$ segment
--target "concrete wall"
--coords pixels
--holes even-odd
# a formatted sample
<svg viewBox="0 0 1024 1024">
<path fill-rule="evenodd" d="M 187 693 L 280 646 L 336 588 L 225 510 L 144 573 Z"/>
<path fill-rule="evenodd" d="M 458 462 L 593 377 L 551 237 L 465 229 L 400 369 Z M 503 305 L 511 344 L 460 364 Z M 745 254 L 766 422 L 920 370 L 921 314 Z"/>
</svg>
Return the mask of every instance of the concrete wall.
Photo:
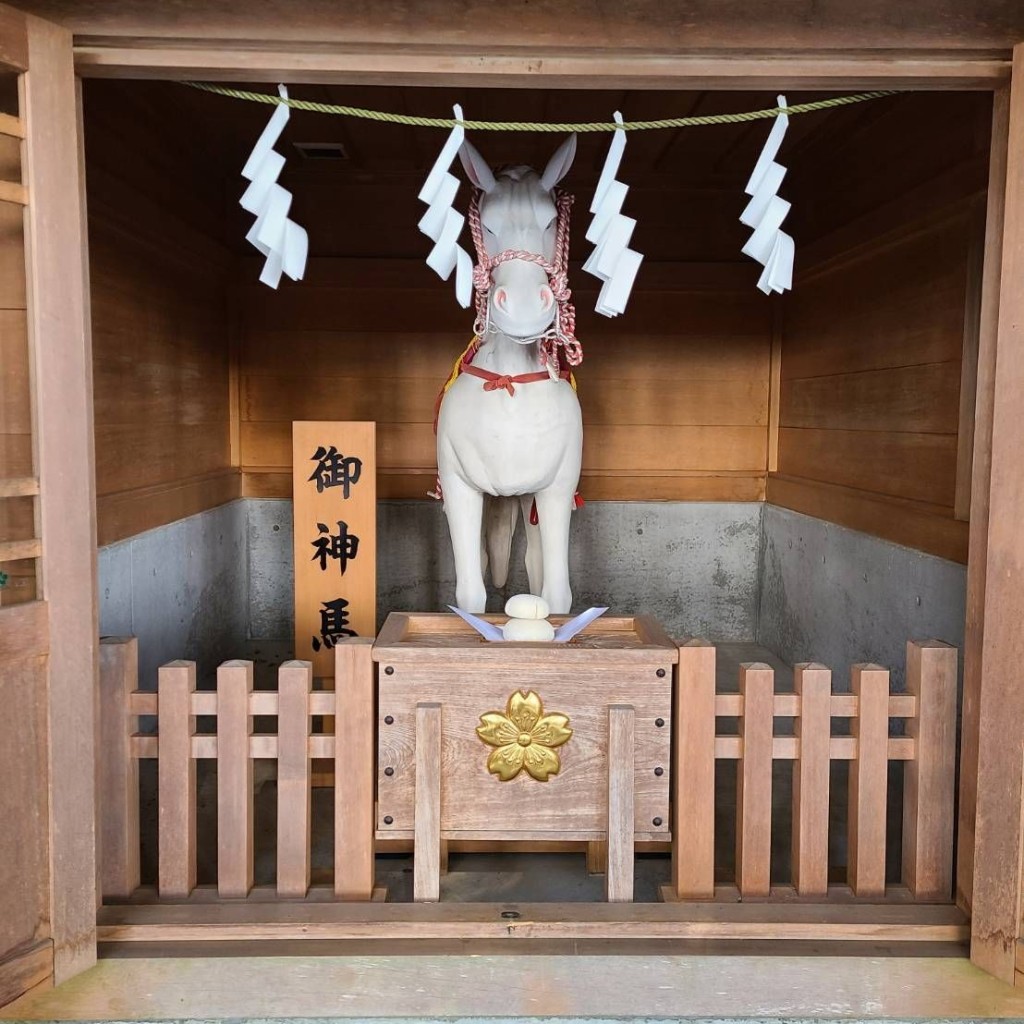
<svg viewBox="0 0 1024 1024">
<path fill-rule="evenodd" d="M 835 679 L 848 679 L 850 664 L 873 661 L 892 669 L 895 683 L 902 687 L 907 639 L 938 639 L 962 648 L 965 616 L 966 567 L 786 509 L 768 505 L 764 508 L 757 641 L 775 651 L 789 665 L 814 659 L 832 668 Z"/>
<path fill-rule="evenodd" d="M 653 503 L 591 502 L 574 514 L 570 564 L 575 609 L 607 603 L 613 612 L 653 614 L 673 635 L 700 635 L 725 640 L 754 639 L 758 598 L 758 568 L 762 507 L 757 503 Z M 391 610 L 441 610 L 454 599 L 455 577 L 446 521 L 440 503 L 416 501 L 380 501 L 378 508 L 378 609 L 381 619 Z M 292 633 L 292 506 L 289 500 L 249 499 L 247 503 L 250 639 L 288 640 Z M 503 593 L 509 595 L 527 590 L 520 529 L 514 549 L 509 583 Z M 492 591 L 489 610 L 501 611 L 503 596 Z"/>
<path fill-rule="evenodd" d="M 163 663 L 180 658 L 196 660 L 199 679 L 210 680 L 219 661 L 239 656 L 247 633 L 249 615 L 247 591 L 245 544 L 246 503 L 239 500 L 99 549 L 100 635 L 135 635 L 139 638 L 140 688 L 155 689 L 157 668 Z"/>
</svg>

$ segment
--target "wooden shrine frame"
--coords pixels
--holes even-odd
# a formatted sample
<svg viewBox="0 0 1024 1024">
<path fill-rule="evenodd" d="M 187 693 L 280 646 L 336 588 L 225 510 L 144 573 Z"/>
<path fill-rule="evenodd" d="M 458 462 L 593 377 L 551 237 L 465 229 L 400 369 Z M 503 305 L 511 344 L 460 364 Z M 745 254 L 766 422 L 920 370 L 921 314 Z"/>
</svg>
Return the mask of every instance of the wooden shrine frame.
<svg viewBox="0 0 1024 1024">
<path fill-rule="evenodd" d="M 81 77 L 101 77 L 488 86 L 511 84 L 585 89 L 599 76 L 602 87 L 751 89 L 756 88 L 983 90 L 995 96 L 983 279 L 971 514 L 961 773 L 959 903 L 972 911 L 972 960 L 1003 980 L 1014 981 L 1022 888 L 1021 838 L 1024 827 L 1024 692 L 1019 667 L 1024 661 L 1024 536 L 1018 523 L 1024 492 L 1024 419 L 1017 408 L 1024 381 L 1024 42 L 1015 47 L 1012 62 L 991 52 L 917 49 L 791 55 L 752 52 L 682 57 L 630 52 L 610 55 L 550 46 L 541 53 L 470 53 L 453 46 L 287 47 L 146 38 L 143 28 L 133 38 L 91 36 L 76 41 L 73 70 Z M 53 126 L 26 173 L 29 192 L 46 204 L 77 204 L 60 227 L 44 220 L 38 225 L 33 300 L 38 322 L 61 325 L 50 335 L 54 366 L 71 359 L 38 412 L 39 434 L 67 441 L 81 455 L 79 476 L 39 480 L 44 502 L 52 511 L 41 536 L 55 574 L 58 545 L 46 542 L 57 526 L 95 539 L 90 338 L 81 164 L 65 155 L 80 151 L 82 128 L 71 77 L 71 33 L 28 15 L 29 33 L 59 86 L 28 97 Z M 84 684 L 95 671 L 97 605 L 94 568 L 70 556 L 50 596 L 62 605 L 59 631 L 51 636 L 51 897 L 57 982 L 92 964 L 95 950 L 96 880 L 92 850 L 92 780 L 79 761 L 92 751 L 92 690 Z M 471 906 L 413 907 L 367 905 L 347 907 L 341 915 L 354 923 L 331 934 L 402 936 L 427 924 L 429 936 L 485 938 L 508 923 L 479 925 L 481 910 Z M 542 909 L 533 917 L 533 935 L 594 934 L 593 920 L 642 937 L 666 933 L 659 920 L 679 921 L 670 908 L 583 908 L 572 926 L 544 927 Z M 238 937 L 230 922 L 244 922 L 252 906 L 187 908 L 223 925 L 219 938 Z M 693 935 L 729 934 L 727 922 L 717 929 L 695 925 Z M 173 937 L 174 923 L 153 927 L 151 938 Z M 165 906 L 146 911 L 155 920 L 165 914 L 183 909 Z M 297 907 L 277 908 L 276 917 L 294 920 Z M 67 237 L 67 224 L 77 224 L 74 238 Z"/>
</svg>

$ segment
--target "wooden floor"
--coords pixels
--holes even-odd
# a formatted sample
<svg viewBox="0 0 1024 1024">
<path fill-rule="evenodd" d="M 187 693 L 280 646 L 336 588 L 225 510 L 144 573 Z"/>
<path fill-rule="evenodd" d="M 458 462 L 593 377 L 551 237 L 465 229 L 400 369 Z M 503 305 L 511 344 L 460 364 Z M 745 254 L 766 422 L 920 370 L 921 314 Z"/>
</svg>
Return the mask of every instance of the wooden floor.
<svg viewBox="0 0 1024 1024">
<path fill-rule="evenodd" d="M 32 992 L 0 1011 L 0 1018 L 28 1020 L 180 1020 L 416 1017 L 421 1020 L 437 1018 L 664 1017 L 826 1017 L 850 1019 L 897 1018 L 1024 1018 L 1024 994 L 981 973 L 964 958 L 651 955 L 639 956 L 360 956 L 228 958 L 111 958 L 56 990 Z"/>
</svg>

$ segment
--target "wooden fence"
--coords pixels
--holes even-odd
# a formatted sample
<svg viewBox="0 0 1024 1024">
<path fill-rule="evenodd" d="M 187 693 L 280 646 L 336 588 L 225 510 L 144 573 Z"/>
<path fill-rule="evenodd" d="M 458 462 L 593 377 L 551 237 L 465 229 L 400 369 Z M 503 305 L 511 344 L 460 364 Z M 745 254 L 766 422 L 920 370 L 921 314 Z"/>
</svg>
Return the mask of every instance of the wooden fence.
<svg viewBox="0 0 1024 1024">
<path fill-rule="evenodd" d="M 832 693 L 831 672 L 817 663 L 796 666 L 793 693 L 775 693 L 773 669 L 760 663 L 740 666 L 739 693 L 716 693 L 715 647 L 697 640 L 681 646 L 673 713 L 673 867 L 665 898 L 687 901 L 729 898 L 715 880 L 715 760 L 737 761 L 735 890 L 744 898 L 790 899 L 794 894 L 771 887 L 772 769 L 774 760 L 792 760 L 792 886 L 796 896 L 818 901 L 840 895 L 829 883 L 828 841 L 831 761 L 850 761 L 845 895 L 876 902 L 890 895 L 922 901 L 947 902 L 951 896 L 955 778 L 957 650 L 938 642 L 908 643 L 906 693 L 890 694 L 889 671 L 871 664 L 853 667 L 850 693 Z M 374 895 L 375 672 L 369 640 L 337 646 L 336 690 L 314 691 L 310 664 L 290 661 L 279 668 L 277 691 L 253 691 L 253 663 L 233 660 L 218 667 L 216 691 L 196 691 L 196 664 L 180 660 L 160 668 L 157 693 L 138 691 L 136 640 L 104 639 L 101 648 L 101 855 L 103 896 L 108 900 L 127 899 L 139 888 L 139 758 L 158 759 L 158 897 L 185 898 L 196 888 L 196 760 L 216 760 L 218 841 L 217 891 L 220 897 L 246 897 L 253 886 L 253 760 L 277 760 L 277 898 L 303 898 L 310 888 L 312 758 L 335 760 L 334 898 L 369 901 Z M 889 761 L 904 761 L 903 888 L 887 894 L 885 864 Z M 277 734 L 253 734 L 253 716 L 277 716 Z M 217 734 L 196 734 L 196 715 L 216 716 Z M 311 716 L 333 716 L 334 733 L 313 733 Z M 138 716 L 158 716 L 158 734 L 138 734 Z M 775 718 L 792 718 L 793 735 L 775 735 Z M 721 718 L 738 720 L 737 734 L 718 734 Z M 833 735 L 832 719 L 849 719 L 849 735 Z M 890 719 L 905 719 L 904 735 L 891 735 Z"/>
</svg>

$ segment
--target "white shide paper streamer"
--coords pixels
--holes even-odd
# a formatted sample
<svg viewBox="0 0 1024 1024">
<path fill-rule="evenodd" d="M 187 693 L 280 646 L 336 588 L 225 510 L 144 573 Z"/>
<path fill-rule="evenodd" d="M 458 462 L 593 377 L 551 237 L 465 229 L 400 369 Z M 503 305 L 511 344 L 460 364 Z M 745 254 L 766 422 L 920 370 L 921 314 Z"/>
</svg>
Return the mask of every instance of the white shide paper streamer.
<svg viewBox="0 0 1024 1024">
<path fill-rule="evenodd" d="M 288 217 L 293 196 L 276 181 L 285 165 L 285 158 L 273 149 L 290 117 L 290 107 L 281 103 L 275 109 L 242 170 L 242 176 L 251 182 L 240 200 L 240 206 L 257 218 L 245 238 L 267 258 L 260 276 L 260 282 L 276 289 L 283 273 L 296 282 L 303 277 L 308 253 L 308 237 L 305 230 Z M 279 93 L 282 99 L 288 99 L 287 87 L 279 85 Z"/>
<path fill-rule="evenodd" d="M 609 317 L 621 314 L 624 310 L 643 256 L 628 246 L 637 221 L 622 214 L 621 210 L 629 188 L 616 178 L 625 146 L 625 132 L 622 128 L 615 130 L 590 208 L 593 218 L 585 237 L 596 247 L 583 265 L 583 270 L 601 279 L 602 285 L 595 308 L 597 312 Z M 614 118 L 620 125 L 623 121 L 622 114 L 616 110 Z"/>
<path fill-rule="evenodd" d="M 428 209 L 419 222 L 418 229 L 435 243 L 426 260 L 427 265 L 444 280 L 448 280 L 454 268 L 456 272 L 455 284 L 457 301 L 464 308 L 468 308 L 472 297 L 472 260 L 468 252 L 457 243 L 466 219 L 453 206 L 460 180 L 450 173 L 449 168 L 463 142 L 465 133 L 462 125 L 455 125 L 418 195 L 419 200 L 427 204 Z M 463 114 L 461 106 L 454 105 L 455 120 L 463 120 Z"/>
<path fill-rule="evenodd" d="M 778 114 L 745 189 L 746 193 L 752 197 L 740 217 L 740 222 L 754 230 L 742 250 L 744 254 L 754 259 L 765 267 L 756 286 L 766 294 L 791 290 L 795 249 L 794 239 L 780 228 L 792 205 L 777 195 L 787 170 L 775 160 L 788 126 L 788 114 Z M 785 95 L 777 97 L 779 108 L 787 107 Z"/>
</svg>

